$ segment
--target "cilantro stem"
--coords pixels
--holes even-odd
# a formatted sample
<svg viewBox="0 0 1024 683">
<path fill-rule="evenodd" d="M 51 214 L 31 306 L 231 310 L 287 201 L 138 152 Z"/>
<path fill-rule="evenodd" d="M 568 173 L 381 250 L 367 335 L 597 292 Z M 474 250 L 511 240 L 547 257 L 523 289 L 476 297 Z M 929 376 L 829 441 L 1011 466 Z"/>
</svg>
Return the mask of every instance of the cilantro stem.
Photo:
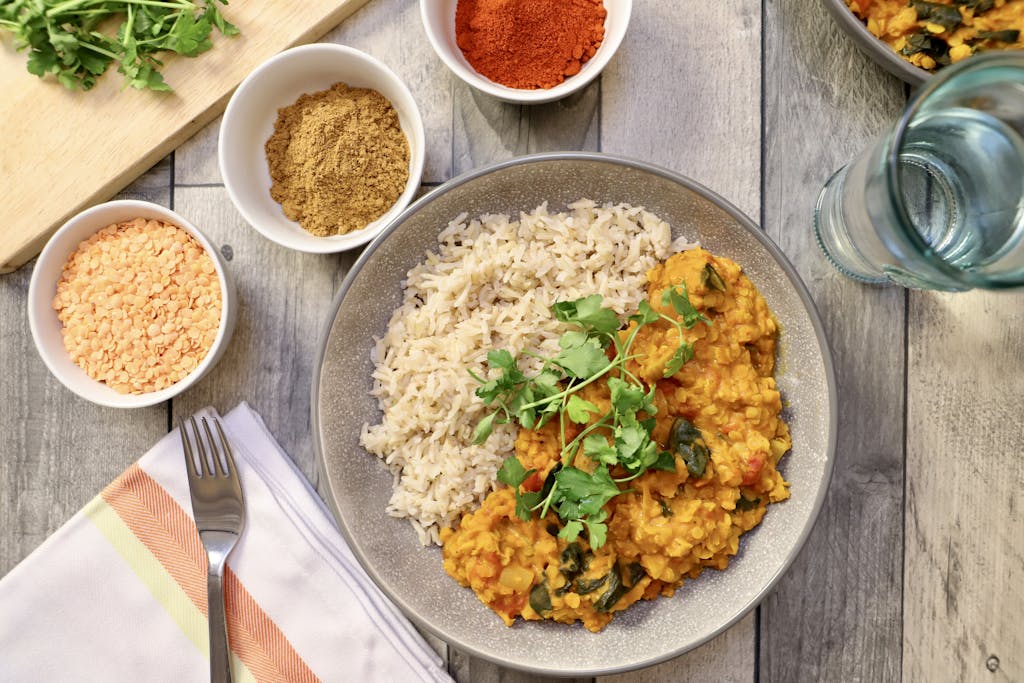
<svg viewBox="0 0 1024 683">
<path fill-rule="evenodd" d="M 77 7 L 87 7 L 91 6 L 102 8 L 108 5 L 107 0 L 67 0 L 67 1 L 54 6 L 47 10 L 45 15 L 51 18 L 57 15 L 73 9 Z M 198 9 L 198 6 L 191 2 L 184 0 L 175 2 L 162 0 L 119 0 L 122 4 L 129 5 L 140 5 L 178 9 Z"/>
<path fill-rule="evenodd" d="M 118 55 L 97 45 L 84 41 L 80 41 L 79 45 L 90 50 L 108 57 L 112 59 L 118 59 Z"/>
<path fill-rule="evenodd" d="M 524 405 L 524 409 L 534 408 L 551 402 L 557 399 L 563 399 L 592 383 L 617 366 L 618 362 L 612 361 L 601 370 L 582 382 L 575 384 L 564 390 L 553 395 Z"/>
</svg>

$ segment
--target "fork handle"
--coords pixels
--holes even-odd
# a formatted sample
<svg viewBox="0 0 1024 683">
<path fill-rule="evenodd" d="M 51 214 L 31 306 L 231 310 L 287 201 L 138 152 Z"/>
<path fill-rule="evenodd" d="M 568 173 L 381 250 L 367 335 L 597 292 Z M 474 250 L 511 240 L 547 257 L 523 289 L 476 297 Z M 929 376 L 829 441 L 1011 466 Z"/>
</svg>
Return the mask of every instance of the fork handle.
<svg viewBox="0 0 1024 683">
<path fill-rule="evenodd" d="M 210 663 L 210 677 L 211 683 L 231 683 L 232 679 L 230 665 L 230 652 L 228 643 L 223 586 L 224 560 L 217 562 L 211 558 L 207 576 L 208 620 L 209 629 Z"/>
</svg>

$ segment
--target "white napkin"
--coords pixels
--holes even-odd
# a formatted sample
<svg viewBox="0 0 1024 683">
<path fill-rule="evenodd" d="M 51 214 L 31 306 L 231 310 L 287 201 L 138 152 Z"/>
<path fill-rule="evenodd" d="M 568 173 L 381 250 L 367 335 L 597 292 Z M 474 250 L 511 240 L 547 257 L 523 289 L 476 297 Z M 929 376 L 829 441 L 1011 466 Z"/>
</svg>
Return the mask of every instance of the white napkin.
<svg viewBox="0 0 1024 683">
<path fill-rule="evenodd" d="M 205 590 L 205 555 L 199 555 L 179 435 L 175 429 L 0 581 L 0 681 L 206 681 L 209 675 Z M 229 560 L 226 581 L 235 681 L 451 681 L 438 656 L 362 571 L 322 502 L 252 409 L 243 402 L 221 421 L 234 451 L 246 501 L 247 525 Z"/>
</svg>

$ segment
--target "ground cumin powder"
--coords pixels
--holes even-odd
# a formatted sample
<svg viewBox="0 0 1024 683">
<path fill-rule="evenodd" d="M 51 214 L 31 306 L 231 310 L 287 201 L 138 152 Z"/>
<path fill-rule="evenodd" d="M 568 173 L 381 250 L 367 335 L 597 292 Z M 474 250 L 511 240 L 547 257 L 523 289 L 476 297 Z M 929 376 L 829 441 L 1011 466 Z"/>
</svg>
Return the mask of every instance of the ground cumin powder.
<svg viewBox="0 0 1024 683">
<path fill-rule="evenodd" d="M 280 204 L 286 216 L 317 237 L 344 234 L 364 227 L 384 214 L 404 191 L 409 176 L 409 147 L 396 112 L 388 100 L 376 91 L 337 83 L 327 90 L 303 95 L 293 104 L 279 110 L 273 133 L 264 146 L 272 180 L 271 195 Z"/>
</svg>

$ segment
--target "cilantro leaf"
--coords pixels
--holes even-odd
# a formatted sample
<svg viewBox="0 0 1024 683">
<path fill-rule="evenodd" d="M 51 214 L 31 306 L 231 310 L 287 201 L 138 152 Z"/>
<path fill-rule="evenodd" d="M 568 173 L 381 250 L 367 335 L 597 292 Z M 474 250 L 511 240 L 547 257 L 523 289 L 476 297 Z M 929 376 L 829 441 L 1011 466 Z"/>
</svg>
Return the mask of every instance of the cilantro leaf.
<svg viewBox="0 0 1024 683">
<path fill-rule="evenodd" d="M 609 365 L 609 361 L 600 342 L 591 336 L 578 345 L 563 347 L 562 351 L 555 357 L 554 362 L 565 370 L 572 377 L 587 379 L 606 369 Z M 559 344 L 564 340 L 564 335 Z"/>
<path fill-rule="evenodd" d="M 497 480 L 502 483 L 517 489 L 534 470 L 527 471 L 518 459 L 514 456 L 510 456 L 504 460 L 497 474 Z"/>
<path fill-rule="evenodd" d="M 606 466 L 601 465 L 592 474 L 574 467 L 565 467 L 556 474 L 556 488 L 554 489 L 555 503 L 560 514 L 565 519 L 579 519 L 586 516 L 598 514 L 606 503 L 621 492 L 610 475 Z"/>
<path fill-rule="evenodd" d="M 493 423 L 498 413 L 491 413 L 483 418 L 477 425 L 474 431 L 473 445 L 478 445 L 483 444 L 489 437 L 493 429 Z"/>
<path fill-rule="evenodd" d="M 583 440 L 582 445 L 584 455 L 596 462 L 612 465 L 617 462 L 618 456 L 616 448 L 610 444 L 604 436 L 593 434 L 588 436 Z"/>
<path fill-rule="evenodd" d="M 664 378 L 671 377 L 681 370 L 682 366 L 694 357 L 694 350 L 692 345 L 684 341 L 682 341 L 673 354 L 666 363 L 663 373 Z"/>
<path fill-rule="evenodd" d="M 559 530 L 558 537 L 570 542 L 572 542 L 576 540 L 583 529 L 583 523 L 579 520 L 570 520 Z"/>
<path fill-rule="evenodd" d="M 213 47 L 210 37 L 215 27 L 224 36 L 237 35 L 238 29 L 224 19 L 216 5 L 227 3 L 221 0 L 67 0 L 60 2 L 49 0 L 0 0 L 0 31 L 12 32 L 16 49 L 29 48 L 27 71 L 41 78 L 51 73 L 65 88 L 88 90 L 113 63 L 123 75 L 125 86 L 155 90 L 170 90 L 159 71 L 162 64 L 157 55 L 162 52 L 172 52 L 191 58 Z"/>
<path fill-rule="evenodd" d="M 581 398 L 578 394 L 574 394 L 569 397 L 566 406 L 566 412 L 572 422 L 579 424 L 585 424 L 589 422 L 591 413 L 600 413 L 600 408 L 591 402 Z"/>
<path fill-rule="evenodd" d="M 710 320 L 696 309 L 689 298 L 685 282 L 682 281 L 680 285 L 667 288 L 662 295 L 662 305 L 668 306 L 670 303 L 674 311 L 682 317 L 684 326 L 688 329 L 693 327 L 696 323 L 702 321 L 710 324 Z"/>
<path fill-rule="evenodd" d="M 603 299 L 602 295 L 596 294 L 569 302 L 557 302 L 551 307 L 558 321 L 577 324 L 587 331 L 609 334 L 619 330 L 621 323 L 613 310 L 601 306 Z"/>
<path fill-rule="evenodd" d="M 638 312 L 630 317 L 629 320 L 634 321 L 639 325 L 649 324 L 658 320 L 660 316 L 651 306 L 649 302 L 645 300 L 640 302 L 638 308 Z"/>
</svg>

